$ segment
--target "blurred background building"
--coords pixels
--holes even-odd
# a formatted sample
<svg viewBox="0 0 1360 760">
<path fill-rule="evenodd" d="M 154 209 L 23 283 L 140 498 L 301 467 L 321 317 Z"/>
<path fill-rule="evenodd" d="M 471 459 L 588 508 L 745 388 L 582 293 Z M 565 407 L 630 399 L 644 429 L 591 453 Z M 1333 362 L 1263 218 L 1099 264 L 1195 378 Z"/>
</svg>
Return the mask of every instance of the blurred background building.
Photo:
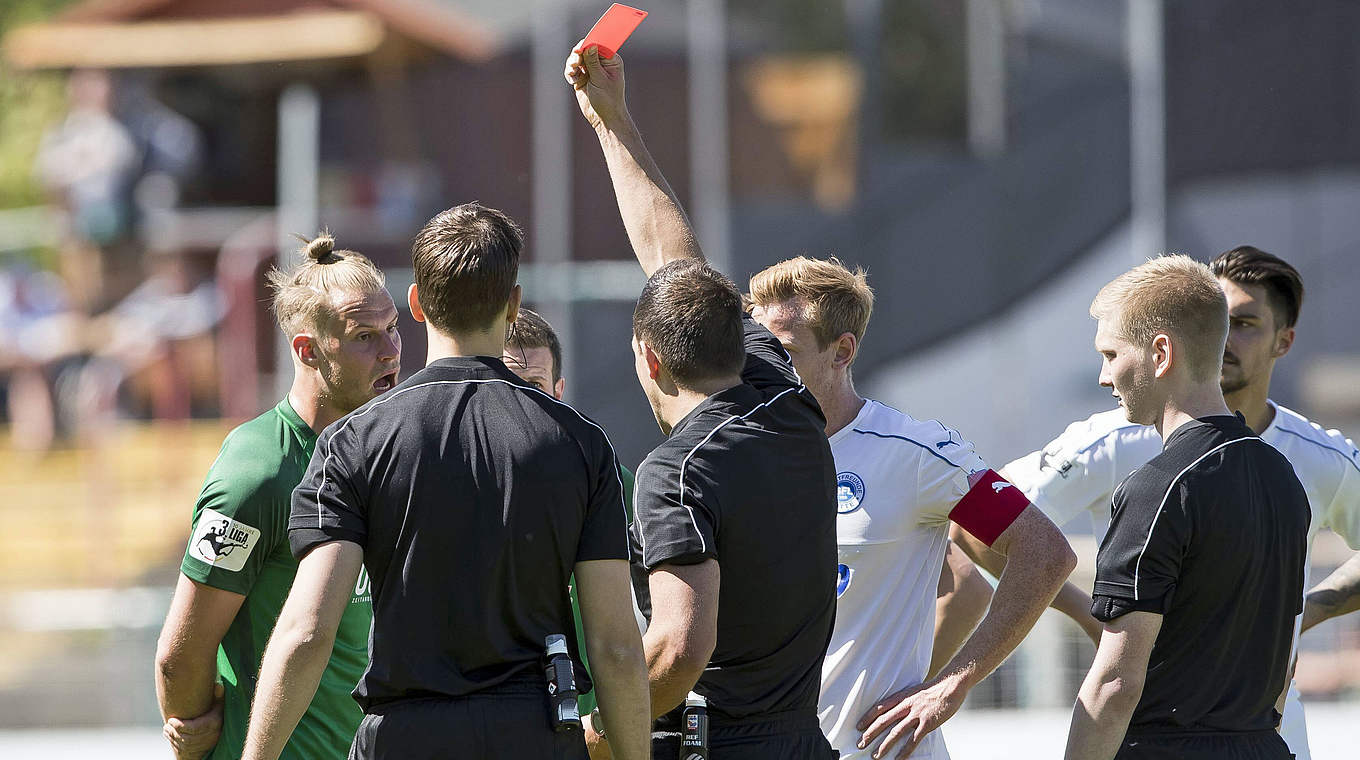
<svg viewBox="0 0 1360 760">
<path fill-rule="evenodd" d="M 226 430 L 272 404 L 285 385 L 262 274 L 322 226 L 382 265 L 403 304 L 411 236 L 436 211 L 472 199 L 509 211 L 530 233 L 524 292 L 564 333 L 569 399 L 606 426 L 626 463 L 635 464 L 661 436 L 630 372 L 629 317 L 643 277 L 632 260 L 599 152 L 560 75 L 565 54 L 609 3 L 583 0 L 10 0 L 0 11 L 0 398 L 0 727 L 156 727 L 151 657 L 179 562 L 194 496 Z M 738 280 L 790 254 L 834 255 L 867 268 L 880 301 L 856 370 L 861 389 L 918 417 L 938 417 L 965 431 L 994 466 L 1042 445 L 1069 423 L 1111 405 L 1099 386 L 1086 306 L 1097 287 L 1132 264 L 1166 249 L 1206 259 L 1240 244 L 1257 245 L 1295 264 L 1308 287 L 1296 346 L 1275 372 L 1274 398 L 1332 427 L 1360 431 L 1360 333 L 1353 328 L 1360 217 L 1360 5 L 1340 0 L 1288 4 L 1255 0 L 688 0 L 658 4 L 627 46 L 631 111 L 717 262 Z M 1061 708 L 1070 703 L 1092 652 L 1075 627 L 1054 615 L 970 701 L 970 708 Z M 1360 711 L 1360 617 L 1329 621 L 1305 636 L 1298 678 L 1308 700 Z M 1350 556 L 1336 536 L 1320 537 L 1314 581 Z M 404 376 L 423 365 L 424 333 L 406 319 Z M 1089 583 L 1095 543 L 1079 539 L 1079 581 Z"/>
</svg>

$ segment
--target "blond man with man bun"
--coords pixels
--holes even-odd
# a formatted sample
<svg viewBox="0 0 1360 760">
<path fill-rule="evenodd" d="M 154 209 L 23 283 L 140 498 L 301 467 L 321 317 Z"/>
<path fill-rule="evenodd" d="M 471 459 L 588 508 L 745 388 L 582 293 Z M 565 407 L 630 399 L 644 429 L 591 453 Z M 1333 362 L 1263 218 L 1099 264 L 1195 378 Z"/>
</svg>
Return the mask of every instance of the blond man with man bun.
<svg viewBox="0 0 1360 760">
<path fill-rule="evenodd" d="M 192 516 L 191 533 L 174 597 L 157 648 L 156 685 L 166 733 L 178 758 L 237 758 L 241 755 L 261 657 L 299 566 L 290 551 L 287 528 L 292 492 L 304 475 L 318 436 L 326 426 L 397 384 L 401 344 L 397 328 L 397 311 L 381 273 L 363 254 L 336 249 L 333 237 L 324 234 L 304 245 L 301 263 L 290 271 L 271 271 L 272 309 L 288 341 L 295 376 L 288 394 L 275 407 L 230 432 L 207 477 Z M 367 642 L 372 617 L 368 579 L 365 573 L 352 590 L 321 685 L 281 757 L 299 760 L 345 757 L 363 713 L 350 695 L 367 663 Z"/>
</svg>

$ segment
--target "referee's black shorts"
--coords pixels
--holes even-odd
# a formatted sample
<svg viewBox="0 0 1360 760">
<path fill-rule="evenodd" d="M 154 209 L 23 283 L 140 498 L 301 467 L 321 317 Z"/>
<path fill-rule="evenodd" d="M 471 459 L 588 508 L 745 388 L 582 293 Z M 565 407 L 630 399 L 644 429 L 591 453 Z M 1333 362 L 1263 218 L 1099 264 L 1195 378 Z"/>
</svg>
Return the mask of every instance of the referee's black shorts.
<svg viewBox="0 0 1360 760">
<path fill-rule="evenodd" d="M 550 760 L 589 760 L 581 732 L 556 733 L 550 724 L 546 685 L 540 674 L 529 676 L 516 678 L 495 688 L 464 697 L 405 700 L 377 706 L 362 719 L 349 754 L 350 760 L 445 760 L 449 758 L 480 758 L 502 760 L 523 760 L 527 758 Z"/>
<path fill-rule="evenodd" d="M 1127 735 L 1114 760 L 1291 760 L 1294 756 L 1278 732 L 1271 730 L 1231 733 L 1152 733 Z"/>
<path fill-rule="evenodd" d="M 779 713 L 732 721 L 710 720 L 709 735 L 709 759 L 714 760 L 837 760 L 840 754 L 832 748 L 821 731 L 814 711 Z M 652 760 L 685 760 L 680 755 L 680 734 L 672 731 L 654 731 L 652 739 Z"/>
</svg>

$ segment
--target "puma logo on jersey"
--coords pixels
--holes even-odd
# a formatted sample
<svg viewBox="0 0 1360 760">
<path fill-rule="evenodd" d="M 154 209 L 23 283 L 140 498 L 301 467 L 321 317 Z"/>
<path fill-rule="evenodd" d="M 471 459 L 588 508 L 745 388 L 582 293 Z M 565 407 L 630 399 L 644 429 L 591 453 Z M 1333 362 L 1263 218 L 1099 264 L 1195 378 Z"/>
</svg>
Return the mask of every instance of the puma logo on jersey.
<svg viewBox="0 0 1360 760">
<path fill-rule="evenodd" d="M 1011 483 L 1002 480 L 998 480 L 991 483 L 991 487 L 994 492 L 999 494 L 1004 488 L 1012 487 Z"/>
<path fill-rule="evenodd" d="M 952 445 L 956 446 L 961 444 L 958 441 L 954 440 L 954 434 L 951 430 L 948 434 L 948 439 L 944 441 L 940 441 L 935 443 L 937 450 L 941 450 L 946 447 Z"/>
</svg>

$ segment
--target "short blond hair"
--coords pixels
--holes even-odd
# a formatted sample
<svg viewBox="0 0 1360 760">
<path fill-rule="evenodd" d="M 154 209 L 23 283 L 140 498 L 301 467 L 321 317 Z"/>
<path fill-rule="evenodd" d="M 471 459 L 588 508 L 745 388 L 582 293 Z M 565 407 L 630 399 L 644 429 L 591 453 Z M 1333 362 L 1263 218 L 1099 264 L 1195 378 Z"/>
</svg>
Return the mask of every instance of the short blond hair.
<svg viewBox="0 0 1360 760">
<path fill-rule="evenodd" d="M 1124 338 L 1140 346 L 1149 345 L 1158 334 L 1166 334 L 1178 339 L 1193 377 L 1201 380 L 1216 379 L 1219 374 L 1228 330 L 1228 309 L 1225 295 L 1209 267 L 1185 255 L 1173 254 L 1151 259 L 1121 275 L 1103 287 L 1092 302 L 1089 313 L 1097 320 L 1110 320 Z"/>
<path fill-rule="evenodd" d="M 874 294 L 864 270 L 858 266 L 852 271 L 836 258 L 820 259 L 801 256 L 777 263 L 755 274 L 749 282 L 751 304 L 763 307 L 795 299 L 802 299 L 808 305 L 804 317 L 823 351 L 836 338 L 848 331 L 862 341 L 873 309 Z"/>
<path fill-rule="evenodd" d="M 385 290 L 385 276 L 367 257 L 352 250 L 335 250 L 335 239 L 328 233 L 324 232 L 309 241 L 302 237 L 304 244 L 299 250 L 303 261 L 287 272 L 275 268 L 268 273 L 267 282 L 273 294 L 271 308 L 281 329 L 290 338 L 310 329 L 319 329 L 335 315 L 334 300 L 337 294 L 368 294 Z"/>
</svg>

